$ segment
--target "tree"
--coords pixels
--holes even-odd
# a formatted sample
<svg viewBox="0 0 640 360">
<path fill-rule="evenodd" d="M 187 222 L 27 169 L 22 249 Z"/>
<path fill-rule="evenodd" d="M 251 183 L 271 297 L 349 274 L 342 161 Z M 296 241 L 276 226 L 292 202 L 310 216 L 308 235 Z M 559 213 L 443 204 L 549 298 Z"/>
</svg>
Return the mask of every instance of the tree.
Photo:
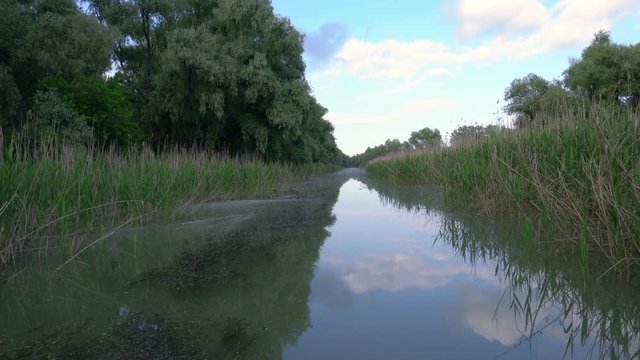
<svg viewBox="0 0 640 360">
<path fill-rule="evenodd" d="M 27 119 L 27 113 L 32 107 L 39 82 L 47 76 L 60 75 L 69 81 L 86 76 L 96 76 L 102 74 L 109 65 L 112 46 L 112 39 L 110 30 L 102 25 L 94 18 L 79 11 L 74 0 L 30 0 L 20 1 L 0 0 L 0 29 L 3 35 L 0 41 L 0 95 L 3 99 L 0 103 L 0 118 L 5 119 L 5 126 L 20 127 Z"/>
<path fill-rule="evenodd" d="M 117 78 L 104 79 L 100 77 L 87 77 L 78 79 L 72 82 L 68 82 L 61 76 L 44 78 L 40 86 L 43 91 L 55 90 L 68 107 L 76 111 L 86 118 L 86 122 L 92 127 L 96 138 L 100 145 L 126 147 L 141 143 L 144 135 L 141 127 L 132 118 L 132 107 L 129 93 Z"/>
<path fill-rule="evenodd" d="M 595 35 L 593 40 L 589 46 L 583 50 L 580 59 L 573 60 L 570 66 L 564 73 L 566 85 L 574 92 L 591 100 L 603 101 L 618 103 L 627 103 L 637 107 L 640 103 L 640 44 L 632 45 L 622 45 L 613 43 L 608 32 L 600 31 Z"/>
<path fill-rule="evenodd" d="M 190 11 L 180 16 L 173 15 L 164 8 L 160 21 L 151 29 L 151 40 L 156 39 L 155 45 L 147 45 L 143 37 L 135 41 L 133 47 L 153 48 L 151 57 L 152 79 L 148 95 L 141 98 L 147 105 L 139 113 L 155 143 L 222 148 L 232 153 L 257 153 L 269 160 L 322 161 L 339 155 L 332 135 L 333 127 L 322 118 L 327 112 L 311 95 L 311 90 L 304 76 L 302 36 L 290 23 L 288 19 L 275 16 L 269 1 L 261 0 L 202 2 L 198 0 L 189 0 L 183 5 Z M 145 94 L 146 87 L 135 85 L 138 78 L 132 77 L 132 85 Z M 131 62 L 123 51 L 120 62 L 128 66 Z M 128 12 L 140 26 L 139 12 Z M 140 58 L 140 53 L 130 52 L 133 61 Z M 144 68 L 129 68 L 132 75 Z M 143 3 L 134 2 L 139 8 Z"/>
<path fill-rule="evenodd" d="M 478 126 L 464 125 L 465 126 L 460 126 L 452 132 L 450 142 L 452 146 L 458 146 L 468 141 L 474 141 L 478 139 L 483 135 L 484 129 L 482 126 Z"/>
<path fill-rule="evenodd" d="M 488 125 L 484 127 L 479 125 L 472 126 L 470 125 L 459 126 L 459 127 L 453 131 L 450 140 L 451 146 L 458 146 L 465 143 L 465 142 L 476 141 L 484 137 L 489 136 L 498 132 L 502 129 L 500 126 L 492 125 Z"/>
<path fill-rule="evenodd" d="M 392 139 L 394 140 L 387 139 L 384 145 L 385 147 L 385 151 L 388 153 L 398 152 L 398 151 L 402 150 L 402 143 L 397 139 Z"/>
<path fill-rule="evenodd" d="M 507 103 L 504 109 L 509 115 L 513 115 L 521 119 L 521 123 L 532 123 L 535 119 L 541 115 L 542 106 L 541 101 L 542 96 L 546 93 L 550 85 L 548 81 L 538 75 L 530 73 L 529 75 L 519 79 L 515 79 L 505 91 L 504 99 Z"/>
<path fill-rule="evenodd" d="M 0 15 L 0 31 L 7 35 L 0 38 L 0 125 L 20 131 L 34 106 L 34 93 L 54 93 L 67 109 L 74 112 L 87 123 L 100 144 L 126 146 L 140 142 L 144 135 L 158 151 L 165 146 L 201 147 L 225 150 L 233 154 L 257 154 L 270 161 L 337 161 L 340 155 L 333 134 L 333 126 L 323 118 L 328 110 L 317 103 L 306 80 L 303 56 L 303 36 L 291 24 L 288 18 L 276 16 L 269 0 L 89 0 L 91 16 L 80 11 L 73 0 L 0 0 L 3 11 Z M 112 79 L 106 79 L 105 71 L 111 67 L 116 72 Z"/>
<path fill-rule="evenodd" d="M 412 146 L 416 148 L 435 147 L 440 146 L 442 142 L 442 138 L 438 129 L 431 129 L 427 127 L 417 131 L 412 132 L 408 141 Z"/>
<path fill-rule="evenodd" d="M 45 91 L 38 91 L 35 96 L 33 109 L 30 115 L 31 120 L 28 124 L 27 129 L 30 136 L 34 144 L 39 144 L 45 142 L 61 142 L 66 144 L 81 145 L 87 145 L 93 141 L 93 132 L 91 127 L 87 123 L 86 118 L 65 104 L 61 99 L 55 89 Z"/>
<path fill-rule="evenodd" d="M 18 112 L 20 108 L 21 96 L 20 92 L 15 82 L 11 68 L 3 64 L 0 64 L 0 127 L 7 126 L 9 125 L 9 119 L 13 118 Z"/>
</svg>

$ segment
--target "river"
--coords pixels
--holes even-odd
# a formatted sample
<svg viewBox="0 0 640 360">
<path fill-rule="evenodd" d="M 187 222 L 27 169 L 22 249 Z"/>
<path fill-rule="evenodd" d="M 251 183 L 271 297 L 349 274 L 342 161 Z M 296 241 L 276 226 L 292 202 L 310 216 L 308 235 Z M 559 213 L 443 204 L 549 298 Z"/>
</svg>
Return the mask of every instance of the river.
<svg viewBox="0 0 640 360">
<path fill-rule="evenodd" d="M 91 246 L 67 263 L 69 254 L 54 254 L 40 259 L 30 259 L 8 272 L 0 286 L 0 358 L 117 359 L 498 359 L 640 358 L 640 302 L 637 289 L 612 276 L 596 277 L 559 252 L 549 252 L 532 224 L 509 215 L 486 216 L 477 211 L 447 208 L 440 188 L 395 186 L 371 179 L 359 169 L 347 169 L 335 174 L 319 177 L 296 187 L 290 194 L 271 200 L 232 201 L 199 205 L 184 209 L 169 222 L 159 220 L 138 228 L 123 230 Z"/>
</svg>

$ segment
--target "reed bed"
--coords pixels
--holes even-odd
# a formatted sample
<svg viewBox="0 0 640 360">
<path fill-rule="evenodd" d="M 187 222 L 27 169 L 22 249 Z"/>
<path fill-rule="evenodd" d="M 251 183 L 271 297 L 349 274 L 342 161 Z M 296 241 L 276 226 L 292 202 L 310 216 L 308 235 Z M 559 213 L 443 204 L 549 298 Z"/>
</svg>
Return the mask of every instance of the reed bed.
<svg viewBox="0 0 640 360">
<path fill-rule="evenodd" d="M 545 126 L 534 126 L 518 130 L 506 129 L 487 137 L 453 146 L 406 154 L 397 154 L 373 161 L 366 166 L 370 174 L 403 183 L 419 184 L 432 183 L 443 185 L 448 196 L 463 199 L 467 206 L 488 209 L 492 211 L 515 208 L 528 215 L 532 210 L 542 215 L 563 232 L 559 242 L 578 246 L 580 262 L 588 264 L 590 254 L 599 253 L 605 257 L 613 270 L 628 274 L 640 263 L 640 119 L 637 111 L 622 107 L 593 106 L 580 115 L 544 119 Z"/>
<path fill-rule="evenodd" d="M 98 228 L 114 230 L 142 221 L 152 214 L 167 213 L 196 202 L 244 198 L 269 198 L 284 186 L 312 175 L 335 169 L 324 165 L 295 165 L 280 163 L 266 163 L 252 158 L 235 158 L 198 150 L 176 150 L 157 155 L 148 149 L 124 152 L 99 150 L 65 146 L 40 145 L 36 148 L 3 143 L 0 134 L 0 263 L 6 264 L 14 260 L 18 254 L 26 252 L 39 253 L 52 247 L 68 246 L 72 255 L 81 244 L 55 244 L 56 239 L 70 239 Z"/>
</svg>

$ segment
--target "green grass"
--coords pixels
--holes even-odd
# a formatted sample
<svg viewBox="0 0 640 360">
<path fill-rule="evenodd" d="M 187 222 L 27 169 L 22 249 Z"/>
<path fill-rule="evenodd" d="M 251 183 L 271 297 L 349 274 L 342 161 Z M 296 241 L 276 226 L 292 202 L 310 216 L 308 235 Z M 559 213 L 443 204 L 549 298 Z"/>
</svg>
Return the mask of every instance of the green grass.
<svg viewBox="0 0 640 360">
<path fill-rule="evenodd" d="M 537 127 L 520 130 L 505 130 L 490 137 L 452 147 L 414 153 L 397 155 L 375 160 L 366 166 L 370 174 L 402 183 L 418 184 L 431 183 L 443 185 L 448 196 L 462 199 L 467 206 L 485 208 L 490 210 L 515 208 L 525 212 L 536 211 L 547 217 L 564 232 L 562 241 L 582 249 L 582 262 L 591 251 L 603 254 L 615 269 L 628 272 L 631 266 L 640 264 L 640 126 L 638 113 L 627 109 L 594 107 L 587 117 L 550 119 L 546 128 Z"/>
<path fill-rule="evenodd" d="M 158 156 L 148 150 L 119 153 L 64 147 L 53 150 L 44 146 L 27 155 L 12 143 L 4 147 L 0 138 L 0 263 L 7 263 L 23 252 L 39 252 L 53 246 L 70 246 L 73 254 L 80 244 L 55 244 L 57 238 L 73 239 L 99 227 L 105 229 L 119 228 L 140 222 L 152 215 L 171 212 L 195 202 L 248 198 L 269 198 L 290 184 L 312 175 L 333 170 L 331 166 L 315 165 L 268 164 L 257 160 L 230 158 L 206 152 L 178 150 Z"/>
</svg>

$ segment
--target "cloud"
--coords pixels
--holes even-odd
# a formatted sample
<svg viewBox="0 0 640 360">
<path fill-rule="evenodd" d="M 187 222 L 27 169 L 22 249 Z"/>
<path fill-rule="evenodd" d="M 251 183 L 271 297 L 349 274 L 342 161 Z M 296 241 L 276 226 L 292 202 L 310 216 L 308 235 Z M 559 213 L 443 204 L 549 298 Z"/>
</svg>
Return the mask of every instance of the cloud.
<svg viewBox="0 0 640 360">
<path fill-rule="evenodd" d="M 603 26 L 609 28 L 617 18 L 628 14 L 640 8 L 640 4 L 635 0 L 612 0 L 608 1 L 594 0 L 560 0 L 556 3 L 547 7 L 543 2 L 536 0 L 487 0 L 480 2 L 473 0 L 459 0 L 453 10 L 454 16 L 459 22 L 457 33 L 462 38 L 467 38 L 483 34 L 487 32 L 493 32 L 500 37 L 513 37 L 523 34 L 531 35 L 542 34 L 554 34 L 548 38 L 552 43 L 554 39 L 562 38 L 568 35 L 573 39 L 576 34 L 580 34 L 586 29 L 592 29 L 585 34 L 588 38 Z M 563 27 L 569 33 L 558 33 L 553 30 Z"/>
<path fill-rule="evenodd" d="M 382 112 L 372 109 L 367 111 L 354 113 L 339 113 L 329 112 L 326 117 L 329 121 L 336 125 L 376 124 L 380 124 L 392 122 L 404 121 L 417 118 L 425 118 L 425 115 L 434 112 L 449 110 L 455 108 L 457 104 L 455 101 L 448 99 L 422 99 L 422 100 L 407 102 L 401 105 Z"/>
<path fill-rule="evenodd" d="M 321 66 L 329 62 L 332 58 L 340 49 L 348 37 L 348 29 L 346 24 L 342 23 L 327 23 L 314 32 L 305 36 L 304 46 L 306 55 L 307 55 L 314 66 Z"/>
<path fill-rule="evenodd" d="M 515 316 L 508 305 L 510 299 L 501 299 L 501 294 L 499 289 L 495 288 L 487 289 L 466 287 L 460 289 L 458 298 L 461 302 L 461 307 L 452 312 L 460 317 L 457 321 L 461 321 L 474 332 L 489 341 L 496 341 L 505 346 L 512 346 L 519 342 L 522 338 L 522 332 L 526 330 L 521 317 Z"/>
<path fill-rule="evenodd" d="M 335 310 L 348 310 L 353 308 L 354 304 L 353 294 L 350 289 L 347 283 L 337 274 L 333 268 L 327 267 L 321 267 L 316 273 L 312 283 L 312 292 L 311 299 L 324 304 L 329 308 Z"/>
<path fill-rule="evenodd" d="M 325 259 L 349 287 L 352 293 L 361 294 L 375 290 L 381 290 L 395 292 L 410 288 L 431 289 L 447 285 L 457 276 L 472 276 L 477 279 L 481 279 L 489 283 L 495 280 L 488 268 L 478 268 L 474 269 L 457 258 L 444 252 L 425 247 L 421 244 L 402 251 L 392 252 L 363 254 L 354 260 L 340 257 L 332 257 Z"/>
<path fill-rule="evenodd" d="M 537 0 L 486 0 L 482 1 L 472 0 L 463 0 L 458 2 L 454 11 L 456 17 L 460 19 L 460 25 L 457 30 L 457 35 L 461 38 L 465 39 L 490 31 L 518 33 L 540 26 L 549 20 L 551 14 L 549 10 Z"/>
<path fill-rule="evenodd" d="M 560 0 L 553 5 L 545 6 L 543 2 L 534 0 L 489 0 L 480 2 L 475 0 L 459 0 L 453 14 L 459 23 L 457 34 L 465 39 L 489 33 L 494 37 L 475 47 L 459 46 L 455 48 L 444 43 L 426 39 L 403 41 L 391 39 L 373 42 L 350 38 L 332 59 L 328 69 L 312 74 L 311 78 L 319 78 L 349 75 L 362 79 L 397 79 L 422 82 L 430 78 L 450 75 L 456 67 L 466 64 L 485 66 L 504 60 L 522 60 L 537 55 L 588 44 L 597 31 L 611 29 L 617 20 L 625 16 L 635 14 L 640 8 L 640 2 L 636 0 Z"/>
<path fill-rule="evenodd" d="M 371 254 L 363 257 L 354 263 L 345 271 L 343 278 L 353 292 L 359 294 L 378 289 L 389 291 L 398 291 L 408 288 L 418 288 L 429 289 L 445 285 L 456 275 L 469 273 L 469 267 L 445 263 L 435 264 L 419 255 L 410 253 L 398 253 L 394 254 Z"/>
<path fill-rule="evenodd" d="M 410 80 L 420 77 L 428 77 L 448 75 L 450 70 L 437 65 L 448 65 L 459 62 L 459 56 L 452 52 L 447 45 L 429 40 L 419 40 L 411 42 L 404 42 L 397 40 L 386 40 L 373 43 L 356 39 L 349 39 L 333 60 L 331 68 L 319 75 L 319 77 L 340 75 L 346 73 L 363 79 L 384 78 L 402 78 Z"/>
<path fill-rule="evenodd" d="M 433 69 L 427 71 L 426 74 L 427 77 L 443 77 L 451 75 L 452 71 L 451 70 L 446 68 L 441 67 L 439 68 L 431 68 Z"/>
<path fill-rule="evenodd" d="M 635 0 L 615 0 L 609 1 L 579 0 L 561 0 L 549 9 L 550 17 L 536 28 L 525 36 L 517 36 L 507 28 L 493 39 L 479 47 L 471 50 L 467 53 L 468 61 L 480 64 L 489 64 L 505 58 L 520 60 L 536 55 L 587 44 L 598 30 L 610 30 L 618 19 L 628 14 L 634 9 L 640 8 L 640 4 Z M 467 19 L 462 19 L 463 24 Z"/>
</svg>

